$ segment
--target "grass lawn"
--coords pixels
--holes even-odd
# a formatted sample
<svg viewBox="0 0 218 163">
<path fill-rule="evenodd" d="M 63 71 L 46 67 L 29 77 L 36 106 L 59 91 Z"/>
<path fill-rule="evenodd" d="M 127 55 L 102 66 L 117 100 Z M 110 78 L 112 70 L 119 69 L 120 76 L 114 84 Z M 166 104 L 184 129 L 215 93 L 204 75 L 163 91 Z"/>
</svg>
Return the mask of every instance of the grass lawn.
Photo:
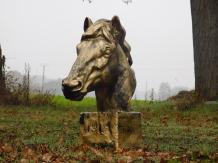
<svg viewBox="0 0 218 163">
<path fill-rule="evenodd" d="M 126 162 L 131 161 L 142 162 L 148 160 L 173 160 L 171 162 L 179 162 L 182 160 L 204 160 L 210 162 L 209 160 L 217 161 L 218 153 L 218 104 L 202 104 L 194 108 L 184 111 L 177 111 L 171 102 L 156 102 L 132 101 L 132 110 L 142 112 L 143 118 L 142 124 L 144 140 L 144 148 L 140 150 L 129 150 L 125 149 L 114 154 L 113 149 L 100 149 L 81 145 L 79 137 L 79 113 L 85 111 L 96 111 L 96 103 L 94 98 L 87 98 L 80 102 L 72 102 L 64 99 L 64 97 L 58 96 L 54 98 L 54 106 L 33 107 L 17 106 L 0 106 L 0 162 L 38 162 L 51 162 L 52 160 L 58 162 L 69 162 L 78 161 L 82 162 L 88 160 L 103 160 L 103 162 L 118 162 L 122 161 Z"/>
</svg>

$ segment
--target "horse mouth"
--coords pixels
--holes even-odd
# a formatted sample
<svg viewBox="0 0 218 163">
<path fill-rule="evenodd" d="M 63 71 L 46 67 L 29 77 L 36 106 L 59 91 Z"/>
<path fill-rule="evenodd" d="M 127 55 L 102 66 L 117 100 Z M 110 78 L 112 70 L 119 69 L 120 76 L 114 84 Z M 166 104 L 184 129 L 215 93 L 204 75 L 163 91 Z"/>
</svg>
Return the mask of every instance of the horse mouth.
<svg viewBox="0 0 218 163">
<path fill-rule="evenodd" d="M 81 101 L 87 93 L 85 93 L 78 91 L 74 91 L 66 89 L 62 89 L 63 93 L 65 97 L 66 98 L 73 101 Z"/>
</svg>

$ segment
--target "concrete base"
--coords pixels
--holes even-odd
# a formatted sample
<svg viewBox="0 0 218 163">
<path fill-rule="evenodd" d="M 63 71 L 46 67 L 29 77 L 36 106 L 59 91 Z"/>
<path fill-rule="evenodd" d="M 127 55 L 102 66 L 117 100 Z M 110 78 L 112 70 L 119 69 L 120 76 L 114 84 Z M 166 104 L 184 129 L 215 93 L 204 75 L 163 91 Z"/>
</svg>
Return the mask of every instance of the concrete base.
<svg viewBox="0 0 218 163">
<path fill-rule="evenodd" d="M 98 144 L 113 145 L 116 149 L 120 148 L 135 147 L 141 147 L 142 145 L 142 141 L 141 118 L 141 113 L 137 112 L 84 112 L 80 114 L 80 132 L 81 138 L 83 143 L 90 144 Z"/>
</svg>

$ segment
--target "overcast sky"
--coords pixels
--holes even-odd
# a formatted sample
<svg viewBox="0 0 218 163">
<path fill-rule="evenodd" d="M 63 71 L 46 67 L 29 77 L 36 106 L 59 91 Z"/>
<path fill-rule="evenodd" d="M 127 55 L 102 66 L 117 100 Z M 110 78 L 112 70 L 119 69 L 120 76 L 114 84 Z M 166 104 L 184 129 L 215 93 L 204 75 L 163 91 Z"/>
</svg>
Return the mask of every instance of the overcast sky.
<svg viewBox="0 0 218 163">
<path fill-rule="evenodd" d="M 113 15 L 118 15 L 127 32 L 126 39 L 130 44 L 132 48 L 133 67 L 136 73 L 137 85 L 137 90 L 145 91 L 146 83 L 148 88 L 158 88 L 161 82 L 169 82 L 171 86 L 182 86 L 194 88 L 194 69 L 193 58 L 192 35 L 190 0 L 134 0 L 128 5 L 119 0 L 93 0 L 92 4 L 87 1 L 77 0 L 0 0 L 0 41 L 3 52 L 6 56 L 7 60 L 7 64 L 12 69 L 24 72 L 24 62 L 30 63 L 32 75 L 42 74 L 42 65 L 46 64 L 46 77 L 55 79 L 65 77 L 69 72 L 72 65 L 76 58 L 75 46 L 80 40 L 83 29 L 83 23 L 86 16 L 90 17 L 94 21 L 101 18 L 111 19 Z"/>
</svg>

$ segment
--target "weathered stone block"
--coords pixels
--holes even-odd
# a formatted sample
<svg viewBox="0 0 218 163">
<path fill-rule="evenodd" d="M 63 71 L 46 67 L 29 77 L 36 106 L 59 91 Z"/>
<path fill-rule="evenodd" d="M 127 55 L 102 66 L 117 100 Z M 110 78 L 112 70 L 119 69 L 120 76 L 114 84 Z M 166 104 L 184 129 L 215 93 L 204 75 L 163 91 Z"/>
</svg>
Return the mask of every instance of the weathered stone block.
<svg viewBox="0 0 218 163">
<path fill-rule="evenodd" d="M 142 146 L 142 137 L 141 120 L 141 113 L 137 112 L 120 112 L 122 113 L 118 113 L 118 141 L 119 147 L 138 147 Z"/>
<path fill-rule="evenodd" d="M 82 142 L 88 144 L 103 144 L 112 145 L 116 147 L 114 148 L 123 147 L 140 147 L 142 144 L 141 118 L 141 113 L 137 112 L 82 112 L 80 118 L 80 131 Z"/>
</svg>

